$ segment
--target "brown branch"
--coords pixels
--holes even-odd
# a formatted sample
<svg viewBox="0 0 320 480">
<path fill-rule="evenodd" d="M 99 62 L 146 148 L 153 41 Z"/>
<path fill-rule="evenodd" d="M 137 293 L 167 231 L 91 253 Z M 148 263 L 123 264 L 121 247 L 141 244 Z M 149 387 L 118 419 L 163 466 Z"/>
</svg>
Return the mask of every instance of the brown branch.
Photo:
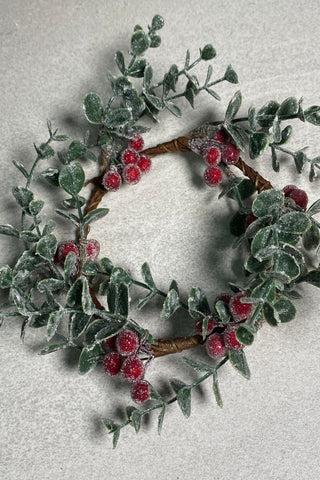
<svg viewBox="0 0 320 480">
<path fill-rule="evenodd" d="M 159 357 L 171 354 L 180 353 L 185 350 L 199 346 L 204 343 L 202 337 L 199 335 L 195 335 L 193 336 L 183 337 L 179 337 L 171 339 L 155 339 L 153 344 L 149 346 L 151 350 L 155 357 Z"/>
</svg>

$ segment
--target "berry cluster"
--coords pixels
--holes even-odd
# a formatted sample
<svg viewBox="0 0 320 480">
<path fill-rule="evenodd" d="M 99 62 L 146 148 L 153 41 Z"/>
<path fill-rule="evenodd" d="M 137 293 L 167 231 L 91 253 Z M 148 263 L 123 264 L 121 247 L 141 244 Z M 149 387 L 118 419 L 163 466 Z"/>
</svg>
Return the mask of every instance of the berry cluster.
<svg viewBox="0 0 320 480">
<path fill-rule="evenodd" d="M 108 376 L 115 376 L 119 374 L 127 381 L 132 384 L 131 393 L 131 397 L 134 402 L 141 404 L 145 402 L 150 398 L 151 392 L 151 388 L 149 383 L 143 379 L 145 372 L 145 365 L 138 355 L 141 344 L 138 335 L 134 332 L 128 329 L 124 329 L 118 334 L 106 340 L 104 344 L 109 351 L 105 357 L 103 363 L 104 370 Z"/>
<path fill-rule="evenodd" d="M 102 181 L 103 186 L 109 191 L 117 191 L 120 187 L 123 181 L 128 184 L 133 185 L 139 182 L 143 174 L 147 173 L 151 168 L 151 159 L 145 155 L 138 153 L 143 149 L 144 143 L 143 138 L 137 134 L 133 139 L 129 141 L 128 147 L 121 152 L 121 163 L 117 166 L 113 166 L 104 174 Z"/>
<path fill-rule="evenodd" d="M 239 149 L 231 142 L 231 139 L 227 133 L 222 130 L 217 130 L 214 135 L 211 142 L 211 145 L 206 148 L 203 153 L 203 158 L 207 166 L 203 176 L 205 182 L 208 186 L 213 187 L 221 183 L 222 179 L 222 170 L 218 166 L 221 162 L 227 165 L 231 165 L 238 162 L 240 155 Z"/>
<path fill-rule="evenodd" d="M 78 267 L 78 263 L 80 258 L 80 245 L 74 241 L 69 241 L 61 242 L 57 249 L 54 257 L 54 261 L 55 265 L 59 265 L 59 264 L 63 265 L 65 261 L 67 256 L 70 252 L 74 252 L 76 256 L 76 260 L 75 270 L 77 271 Z M 90 239 L 85 242 L 86 254 L 87 259 L 91 260 L 91 261 L 95 260 L 98 256 L 100 251 L 100 245 L 98 241 L 94 239 Z"/>
<path fill-rule="evenodd" d="M 308 197 L 305 191 L 301 189 L 300 189 L 294 185 L 287 185 L 283 190 L 285 197 L 291 199 L 295 204 L 295 205 L 299 207 L 304 211 L 306 210 L 308 202 Z"/>
<path fill-rule="evenodd" d="M 205 343 L 206 349 L 209 356 L 216 359 L 224 357 L 228 350 L 239 350 L 245 347 L 239 342 L 236 336 L 236 332 L 238 328 L 238 323 L 244 321 L 251 315 L 253 307 L 251 303 L 242 302 L 241 299 L 248 295 L 244 292 L 239 292 L 233 295 L 224 294 L 217 297 L 215 302 L 222 301 L 227 308 L 231 316 L 231 320 L 228 324 L 224 324 L 218 319 L 214 318 L 210 318 L 208 322 L 206 334 L 207 336 Z M 202 334 L 202 320 L 196 322 L 196 329 L 199 334 Z"/>
</svg>

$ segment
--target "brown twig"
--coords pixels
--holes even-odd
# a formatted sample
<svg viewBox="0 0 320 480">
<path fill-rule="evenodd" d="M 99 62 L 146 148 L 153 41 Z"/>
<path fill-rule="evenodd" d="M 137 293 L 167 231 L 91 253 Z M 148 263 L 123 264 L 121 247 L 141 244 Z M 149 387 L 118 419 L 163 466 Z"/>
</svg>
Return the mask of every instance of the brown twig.
<svg viewBox="0 0 320 480">
<path fill-rule="evenodd" d="M 179 337 L 171 339 L 155 339 L 153 344 L 150 347 L 151 350 L 155 357 L 159 357 L 164 356 L 170 354 L 181 353 L 182 351 L 202 345 L 204 343 L 202 337 L 199 335 L 192 336 L 184 337 Z"/>
</svg>

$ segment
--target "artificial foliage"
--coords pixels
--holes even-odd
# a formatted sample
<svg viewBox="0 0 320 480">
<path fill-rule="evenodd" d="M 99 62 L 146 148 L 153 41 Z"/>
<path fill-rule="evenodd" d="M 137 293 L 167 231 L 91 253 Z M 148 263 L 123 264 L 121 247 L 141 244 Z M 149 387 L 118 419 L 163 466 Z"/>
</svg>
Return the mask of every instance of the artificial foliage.
<svg viewBox="0 0 320 480">
<path fill-rule="evenodd" d="M 305 107 L 302 100 L 290 96 L 279 103 L 273 100 L 258 108 L 250 107 L 245 117 L 238 117 L 242 99 L 240 90 L 232 93 L 222 120 L 198 126 L 190 134 L 144 150 L 143 135 L 157 119 L 170 114 L 180 117 L 183 111 L 196 107 L 198 94 L 205 93 L 212 105 L 221 100 L 216 88 L 222 82 L 238 84 L 237 74 L 231 65 L 225 67 L 223 75 L 213 80 L 214 67 L 209 63 L 205 78 L 199 79 L 195 72 L 197 64 L 215 59 L 217 53 L 212 45 L 205 45 L 193 60 L 188 49 L 183 64 L 170 66 L 161 80 L 154 80 L 153 68 L 148 59 L 148 49 L 160 47 L 160 32 L 164 24 L 163 17 L 155 15 L 146 30 L 137 24 L 131 37 L 129 56 L 118 50 L 115 55 L 116 71 L 107 75 L 113 93 L 106 103 L 98 93 L 90 92 L 85 96 L 83 104 L 84 114 L 92 129 L 81 139 L 70 139 L 47 122 L 48 138 L 35 148 L 35 160 L 31 166 L 13 161 L 20 174 L 19 185 L 13 187 L 12 192 L 21 213 L 19 222 L 15 217 L 10 225 L 0 225 L 0 233 L 10 236 L 22 245 L 22 253 L 9 264 L 0 267 L 0 286 L 7 295 L 7 301 L 0 306 L 0 323 L 15 318 L 21 324 L 21 341 L 30 328 L 39 328 L 44 336 L 43 355 L 67 349 L 79 351 L 79 373 L 85 374 L 96 368 L 104 369 L 108 376 L 123 376 L 136 406 L 131 405 L 126 408 L 127 421 L 120 423 L 115 419 L 102 419 L 113 438 L 113 446 L 117 444 L 121 430 L 128 425 L 139 431 L 143 417 L 154 411 L 158 412 L 158 430 L 160 434 L 167 408 L 176 403 L 186 417 L 190 416 L 192 391 L 204 381 L 210 380 L 218 407 L 222 405 L 218 374 L 221 367 L 228 363 L 247 379 L 251 376 L 245 353 L 246 347 L 254 342 L 258 330 L 266 323 L 275 328 L 296 318 L 295 302 L 300 298 L 296 288 L 302 282 L 320 287 L 320 269 L 311 268 L 307 260 L 310 254 L 317 264 L 320 254 L 320 224 L 316 217 L 320 212 L 320 199 L 309 205 L 306 192 L 291 184 L 278 191 L 255 170 L 261 156 L 269 152 L 274 172 L 279 173 L 283 158 L 292 158 L 298 174 L 307 174 L 311 183 L 315 180 L 320 166 L 320 157 L 310 158 L 305 146 L 296 151 L 286 146 L 293 133 L 293 123 L 320 125 L 320 106 Z M 121 183 L 137 184 L 143 175 L 152 175 L 152 156 L 177 152 L 193 152 L 204 159 L 204 181 L 223 202 L 225 196 L 234 200 L 238 210 L 230 216 L 230 234 L 235 238 L 235 246 L 246 244 L 247 255 L 243 259 L 243 276 L 225 292 L 209 300 L 201 288 L 193 285 L 187 298 L 182 298 L 176 281 L 172 279 L 167 292 L 159 290 L 147 262 L 142 265 L 140 279 L 134 278 L 119 265 L 114 266 L 110 258 L 99 258 L 99 242 L 89 237 L 92 222 L 102 222 L 109 209 L 98 206 L 105 194 L 121 196 Z M 140 311 L 156 297 L 162 297 L 161 320 L 169 319 L 179 309 L 185 310 L 194 326 L 194 334 L 171 339 L 157 338 L 131 315 L 130 288 L 138 285 L 143 293 L 137 307 Z M 170 397 L 163 396 L 148 382 L 148 365 L 161 356 L 180 353 L 197 347 L 205 349 L 208 361 L 200 361 L 192 356 L 179 355 L 180 360 L 200 375 L 191 385 L 176 378 L 168 379 L 172 392 Z M 50 189 L 64 191 L 65 198 L 51 219 L 42 219 L 45 200 L 35 197 L 32 186 L 40 179 Z M 58 245 L 55 219 L 56 214 L 70 221 L 70 236 Z M 100 172 L 97 177 L 86 180 L 82 160 L 98 162 Z M 52 157 L 60 159 L 60 168 L 50 167 Z"/>
</svg>

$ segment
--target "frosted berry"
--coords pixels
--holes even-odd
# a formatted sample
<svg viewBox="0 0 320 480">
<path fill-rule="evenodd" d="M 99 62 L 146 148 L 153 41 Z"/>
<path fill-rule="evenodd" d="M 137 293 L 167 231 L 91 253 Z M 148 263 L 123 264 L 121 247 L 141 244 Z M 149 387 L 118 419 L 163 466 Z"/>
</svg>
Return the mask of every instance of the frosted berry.
<svg viewBox="0 0 320 480">
<path fill-rule="evenodd" d="M 234 145 L 231 143 L 227 144 L 222 151 L 222 161 L 227 164 L 229 165 L 234 164 L 238 162 L 240 156 L 240 152 L 238 148 Z"/>
<path fill-rule="evenodd" d="M 209 356 L 213 358 L 220 358 L 225 356 L 226 354 L 226 347 L 223 335 L 219 333 L 214 333 L 208 337 L 205 343 L 206 349 Z"/>
<path fill-rule="evenodd" d="M 217 296 L 215 300 L 215 304 L 217 301 L 221 301 L 227 304 L 229 304 L 230 298 L 231 300 L 231 295 L 229 294 L 221 294 Z"/>
<path fill-rule="evenodd" d="M 208 166 L 216 166 L 220 163 L 221 159 L 221 150 L 217 147 L 213 147 L 215 146 L 207 148 L 204 153 L 203 158 L 205 162 Z"/>
<path fill-rule="evenodd" d="M 136 403 L 141 404 L 147 401 L 150 397 L 151 393 L 151 389 L 150 384 L 146 381 L 144 380 L 140 380 L 133 384 L 131 391 L 131 396 L 132 400 Z"/>
<path fill-rule="evenodd" d="M 142 173 L 146 173 L 150 171 L 151 167 L 151 159 L 145 155 L 141 155 L 137 163 L 137 165 Z"/>
<path fill-rule="evenodd" d="M 138 166 L 136 165 L 126 165 L 123 170 L 123 180 L 127 183 L 132 185 L 136 184 L 140 181 L 141 177 L 141 172 Z"/>
<path fill-rule="evenodd" d="M 210 335 L 213 331 L 216 326 L 217 326 L 217 322 L 212 318 L 211 317 L 208 321 L 207 328 L 207 335 Z M 196 320 L 195 328 L 199 335 L 202 335 L 203 327 L 203 321 L 201 320 L 197 321 Z"/>
<path fill-rule="evenodd" d="M 86 253 L 89 260 L 91 260 L 91 261 L 97 258 L 100 252 L 100 245 L 98 241 L 94 239 L 91 239 L 87 241 L 86 249 Z"/>
<path fill-rule="evenodd" d="M 115 336 L 110 337 L 104 341 L 104 348 L 105 348 L 111 351 L 116 351 L 116 341 L 117 335 L 113 335 Z"/>
<path fill-rule="evenodd" d="M 257 217 L 252 213 L 251 213 L 246 217 L 245 224 L 247 229 L 249 225 L 255 221 L 258 217 Z"/>
<path fill-rule="evenodd" d="M 120 188 L 122 181 L 120 174 L 115 170 L 111 170 L 107 171 L 103 177 L 102 181 L 102 185 L 109 191 L 116 191 Z"/>
<path fill-rule="evenodd" d="M 131 330 L 125 329 L 120 332 L 117 336 L 116 341 L 116 346 L 118 353 L 119 353 L 124 356 L 132 355 L 137 349 L 139 345 L 139 339 L 137 334 Z"/>
<path fill-rule="evenodd" d="M 138 155 L 137 151 L 132 148 L 128 148 L 122 152 L 121 159 L 122 164 L 125 165 L 132 165 L 136 164 L 139 158 L 139 153 Z"/>
<path fill-rule="evenodd" d="M 252 312 L 253 307 L 251 303 L 243 303 L 241 302 L 241 298 L 245 297 L 248 295 L 244 292 L 239 292 L 234 295 L 230 298 L 229 306 L 231 314 L 236 321 L 244 320 L 248 318 Z"/>
<path fill-rule="evenodd" d="M 217 186 L 217 185 L 221 183 L 222 179 L 222 172 L 219 167 L 211 166 L 205 170 L 204 175 L 204 180 L 207 185 L 211 187 Z"/>
<path fill-rule="evenodd" d="M 283 188 L 283 190 L 285 197 L 288 197 L 292 192 L 293 191 L 297 189 L 298 187 L 292 184 L 288 185 Z"/>
<path fill-rule="evenodd" d="M 220 129 L 221 130 L 216 131 L 213 137 L 214 140 L 218 142 L 223 144 L 227 143 L 229 139 L 227 134 L 224 130 Z"/>
<path fill-rule="evenodd" d="M 129 141 L 129 148 L 133 149 L 138 152 L 142 150 L 144 146 L 144 142 L 143 138 L 139 135 L 135 135 L 133 139 Z"/>
<path fill-rule="evenodd" d="M 308 198 L 307 194 L 304 190 L 300 189 L 294 189 L 288 196 L 288 198 L 291 198 L 295 203 L 298 206 L 303 210 L 305 211 L 307 207 L 308 202 Z"/>
<path fill-rule="evenodd" d="M 240 343 L 236 337 L 236 332 L 238 328 L 238 326 L 233 326 L 229 325 L 226 329 L 224 333 L 224 339 L 226 347 L 231 350 L 239 350 L 244 348 L 244 345 Z"/>
<path fill-rule="evenodd" d="M 124 362 L 121 369 L 121 373 L 122 375 L 128 382 L 133 383 L 143 378 L 145 369 L 142 360 L 140 359 L 136 356 L 129 356 Z"/>
<path fill-rule="evenodd" d="M 60 244 L 56 252 L 54 260 L 56 264 L 63 263 L 70 252 L 74 252 L 76 256 L 76 258 L 79 258 L 80 254 L 79 247 L 74 241 L 68 241 Z"/>
<path fill-rule="evenodd" d="M 103 362 L 103 367 L 108 376 L 115 376 L 120 373 L 121 368 L 123 363 L 123 359 L 121 355 L 119 353 L 115 352 L 111 352 L 106 355 Z"/>
</svg>

